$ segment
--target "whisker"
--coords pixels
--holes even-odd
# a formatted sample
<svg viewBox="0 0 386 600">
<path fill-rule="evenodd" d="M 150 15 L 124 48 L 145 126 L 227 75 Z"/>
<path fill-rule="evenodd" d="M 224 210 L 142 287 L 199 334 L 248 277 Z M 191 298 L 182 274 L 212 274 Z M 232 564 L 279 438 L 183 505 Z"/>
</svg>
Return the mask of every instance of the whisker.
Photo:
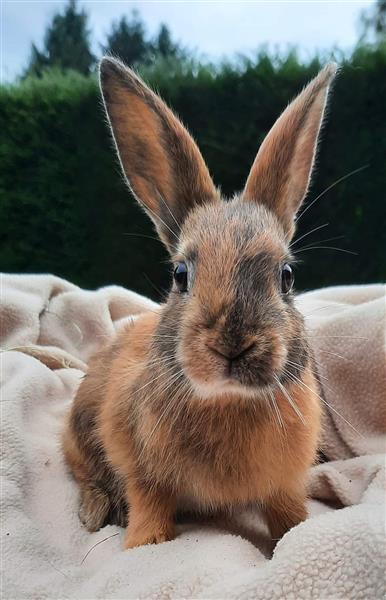
<svg viewBox="0 0 386 600">
<path fill-rule="evenodd" d="M 158 215 L 148 206 L 146 208 L 147 212 L 148 211 L 165 226 L 172 234 L 176 239 L 178 243 L 179 242 L 179 238 L 177 234 L 165 223 L 162 218 Z M 174 248 L 175 251 L 178 249 Z"/>
<path fill-rule="evenodd" d="M 145 400 L 148 404 L 157 396 L 165 394 L 175 382 L 179 378 L 175 375 L 179 375 L 183 372 L 181 371 L 177 373 L 173 373 L 174 367 L 174 364 L 172 368 L 161 374 L 170 377 L 161 387 L 157 386 L 153 389 L 150 395 L 146 395 Z M 141 403 L 137 403 L 135 410 L 135 414 L 138 415 L 141 410 Z M 138 396 L 135 397 L 138 398 Z"/>
<path fill-rule="evenodd" d="M 277 404 L 276 399 L 272 391 L 271 390 L 267 390 L 268 396 L 270 401 L 270 405 L 273 406 L 274 412 L 276 415 L 279 426 L 280 427 L 284 430 L 284 422 L 281 415 L 280 410 Z"/>
<path fill-rule="evenodd" d="M 297 239 L 296 239 L 290 244 L 289 248 L 291 248 L 303 239 L 312 234 L 312 233 L 317 231 L 328 226 L 329 224 L 330 223 L 326 223 L 317 227 L 316 227 L 310 231 L 309 231 Z"/>
<path fill-rule="evenodd" d="M 315 312 L 319 312 L 319 311 L 331 309 L 331 305 L 327 305 L 325 306 L 317 307 L 311 310 L 311 312 L 307 313 L 306 313 L 301 310 L 299 311 L 303 317 L 308 318 L 312 317 Z"/>
<path fill-rule="evenodd" d="M 85 555 L 82 560 L 80 564 L 81 565 L 82 565 L 92 550 L 99 545 L 104 542 L 113 537 L 120 535 L 119 532 L 117 533 L 115 533 L 99 541 L 90 548 Z"/>
<path fill-rule="evenodd" d="M 176 224 L 178 228 L 178 231 L 181 232 L 181 227 L 177 220 L 176 219 L 170 208 L 157 188 L 155 188 L 155 190 L 159 198 L 164 204 Z"/>
<path fill-rule="evenodd" d="M 364 437 L 346 418 L 342 415 L 330 404 L 323 398 L 313 390 L 306 384 L 295 376 L 293 376 L 298 382 L 300 384 L 307 389 L 316 396 L 329 408 L 334 412 L 348 425 L 362 438 Z"/>
<path fill-rule="evenodd" d="M 334 182 L 329 186 L 322 192 L 309 204 L 303 210 L 296 219 L 297 223 L 309 209 L 322 197 L 329 191 L 337 185 L 355 174 L 364 170 L 369 167 L 369 164 L 366 164 L 348 173 Z"/>
<path fill-rule="evenodd" d="M 149 239 L 154 240 L 162 244 L 164 243 L 161 240 L 155 236 L 151 236 L 146 234 L 136 233 L 125 232 L 121 235 L 133 237 L 137 237 Z"/>
<path fill-rule="evenodd" d="M 329 354 L 337 357 L 348 362 L 352 362 L 352 361 L 348 359 L 348 358 L 337 353 L 331 351 L 325 350 L 318 348 L 319 349 L 314 349 L 314 352 L 321 352 Z"/>
<path fill-rule="evenodd" d="M 318 368 L 317 372 L 311 369 L 310 369 L 313 373 L 319 380 L 323 379 L 325 381 L 321 382 L 321 386 L 323 389 L 327 389 L 330 393 L 334 395 L 335 393 L 331 386 L 325 382 L 329 382 L 329 380 L 326 376 L 321 373 L 322 368 L 323 368 L 318 361 L 314 357 L 314 361 Z M 300 379 L 295 376 L 295 374 L 291 373 L 286 369 L 282 369 L 292 380 L 293 381 L 297 380 L 300 384 Z M 319 398 L 322 400 L 323 402 L 323 398 Z M 339 358 L 343 358 L 345 357 L 341 357 Z"/>
<path fill-rule="evenodd" d="M 346 361 L 351 363 L 352 361 L 346 357 L 334 352 L 326 350 L 321 349 L 317 349 L 317 352 L 321 352 L 326 353 L 330 355 L 338 357 L 338 358 Z"/>
<path fill-rule="evenodd" d="M 174 355 L 171 356 L 164 356 L 152 359 L 153 360 L 148 361 L 144 361 L 143 364 L 147 367 L 152 367 L 158 364 L 164 364 L 166 365 L 176 360 Z M 138 364 L 138 363 L 134 361 L 133 367 L 137 368 Z"/>
<path fill-rule="evenodd" d="M 287 399 L 289 403 L 292 408 L 304 425 L 306 425 L 306 421 L 305 421 L 304 417 L 295 402 L 290 396 L 285 388 L 281 383 L 277 377 L 275 375 L 275 379 L 277 384 L 284 395 Z"/>
<path fill-rule="evenodd" d="M 170 355 L 162 356 L 149 359 L 142 360 L 140 364 L 146 365 L 146 367 L 153 366 L 159 363 L 165 362 L 166 363 L 167 363 L 171 361 L 176 359 L 175 358 L 174 353 Z M 128 360 L 130 365 L 132 363 L 132 368 L 137 368 L 140 363 L 135 359 Z"/>
<path fill-rule="evenodd" d="M 171 424 L 171 428 L 174 426 L 181 414 L 184 409 L 184 405 L 187 399 L 192 395 L 193 391 L 190 385 L 191 384 L 187 384 L 187 389 L 185 393 L 182 398 L 179 399 L 178 405 L 178 409 Z M 187 383 L 186 381 L 183 381 L 179 388 L 176 392 L 176 396 Z"/>
<path fill-rule="evenodd" d="M 293 253 L 296 254 L 310 250 L 319 249 L 326 249 L 344 252 L 345 253 L 358 256 L 358 254 L 359 253 L 348 250 L 335 247 L 327 246 L 307 246 L 305 247 L 300 249 Z"/>
<path fill-rule="evenodd" d="M 316 240 L 315 243 L 322 243 L 330 241 L 334 241 L 339 239 L 343 239 L 347 236 L 343 235 L 338 235 L 340 236 L 335 236 L 327 238 L 322 239 L 320 240 Z M 309 245 L 315 244 L 314 243 L 314 242 L 310 242 Z M 301 248 L 305 248 L 309 246 L 304 246 Z"/>
<path fill-rule="evenodd" d="M 358 336 L 338 335 L 321 335 L 317 334 L 313 336 L 307 334 L 307 337 L 313 339 L 327 339 L 331 338 L 348 339 L 353 339 L 360 340 L 358 339 L 369 341 L 369 338 L 367 338 L 362 336 Z"/>
<path fill-rule="evenodd" d="M 340 236 L 335 236 L 318 240 L 313 241 L 315 242 L 306 243 L 309 245 L 301 246 L 299 249 L 298 247 L 294 253 L 293 251 L 293 255 L 297 254 L 299 251 L 307 248 L 316 244 L 321 244 L 327 242 L 334 241 L 346 238 L 346 236 L 344 235 L 338 235 Z"/>
<path fill-rule="evenodd" d="M 176 340 L 177 335 L 161 334 L 153 334 L 155 333 L 147 334 L 140 333 L 136 334 L 134 330 L 134 332 L 130 332 L 130 339 L 139 339 L 143 340 L 148 339 L 171 339 Z M 97 337 L 111 337 L 111 334 L 97 334 Z"/>
<path fill-rule="evenodd" d="M 287 358 L 286 363 L 292 366 L 301 370 L 301 372 L 304 368 L 304 366 L 297 363 L 288 359 Z M 328 380 L 325 376 L 321 374 L 310 366 L 309 364 L 307 368 L 316 376 Z M 288 373 L 290 372 L 285 370 L 287 369 L 282 369 L 285 371 Z"/>
<path fill-rule="evenodd" d="M 150 394 L 151 395 L 146 395 L 146 401 L 150 400 L 157 395 L 161 395 L 165 393 L 169 389 L 171 380 L 170 378 L 174 379 L 175 374 L 176 376 L 175 368 L 176 366 L 175 361 L 175 357 L 172 357 L 166 366 L 167 366 L 167 369 L 161 373 L 161 376 L 165 376 L 166 380 L 165 383 L 161 382 L 161 388 L 158 384 L 154 389 Z M 179 369 L 178 372 L 182 374 L 182 369 Z M 152 383 L 156 380 L 154 379 L 148 383 Z M 145 388 L 143 387 L 138 390 L 138 392 Z"/>
<path fill-rule="evenodd" d="M 138 457 L 138 461 L 140 461 L 151 439 L 157 428 L 160 424 L 163 418 L 167 413 L 172 406 L 176 396 L 172 395 L 164 410 L 161 413 L 149 435 L 142 446 L 141 452 Z M 168 389 L 179 379 L 184 376 L 183 372 L 181 371 L 175 375 L 170 379 L 168 387 L 161 393 L 165 394 Z"/>
<path fill-rule="evenodd" d="M 145 272 L 142 272 L 142 274 L 148 282 L 159 295 L 160 296 L 164 298 L 165 298 L 168 293 L 167 290 L 160 290 L 151 280 Z"/>
<path fill-rule="evenodd" d="M 136 395 L 138 393 L 153 383 L 161 377 L 162 377 L 172 372 L 174 368 L 174 365 L 172 365 L 172 367 L 163 372 L 156 377 L 154 378 L 138 389 L 135 390 Z"/>
</svg>

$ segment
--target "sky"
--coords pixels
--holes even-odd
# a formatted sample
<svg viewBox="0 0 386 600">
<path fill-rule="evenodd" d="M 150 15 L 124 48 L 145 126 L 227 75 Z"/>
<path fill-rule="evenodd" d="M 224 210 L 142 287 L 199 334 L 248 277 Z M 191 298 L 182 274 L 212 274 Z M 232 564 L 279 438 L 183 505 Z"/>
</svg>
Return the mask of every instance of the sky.
<svg viewBox="0 0 386 600">
<path fill-rule="evenodd" d="M 214 60 L 240 53 L 251 55 L 262 43 L 282 49 L 296 45 L 304 57 L 312 56 L 315 50 L 326 51 L 336 46 L 349 51 L 358 39 L 358 25 L 361 12 L 373 4 L 372 0 L 269 0 L 260 1 L 248 0 L 141 0 L 137 1 L 117 0 L 80 0 L 80 4 L 90 15 L 89 25 L 93 33 L 93 49 L 99 54 L 99 43 L 103 42 L 113 20 L 130 13 L 133 8 L 138 9 L 150 34 L 154 33 L 162 22 L 166 22 L 170 28 L 174 38 L 180 40 L 183 44 Z M 31 43 L 35 42 L 40 48 L 46 27 L 55 12 L 64 6 L 65 0 L 0 0 L 1 33 L 0 46 L 0 64 L 2 81 L 10 81 L 22 72 L 28 60 Z"/>
</svg>

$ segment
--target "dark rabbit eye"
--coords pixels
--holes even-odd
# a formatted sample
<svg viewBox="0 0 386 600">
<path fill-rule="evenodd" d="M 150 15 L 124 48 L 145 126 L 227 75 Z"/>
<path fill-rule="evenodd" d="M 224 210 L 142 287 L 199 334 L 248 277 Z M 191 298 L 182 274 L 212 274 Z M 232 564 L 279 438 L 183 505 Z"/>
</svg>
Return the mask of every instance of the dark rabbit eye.
<svg viewBox="0 0 386 600">
<path fill-rule="evenodd" d="M 187 275 L 188 275 L 187 265 L 183 262 L 179 262 L 176 266 L 174 272 L 174 279 L 177 287 L 180 292 L 186 292 L 187 290 L 188 279 Z"/>
<path fill-rule="evenodd" d="M 281 275 L 281 285 L 282 293 L 285 294 L 289 293 L 293 285 L 294 279 L 294 277 L 291 266 L 289 264 L 285 264 L 282 268 Z"/>
</svg>

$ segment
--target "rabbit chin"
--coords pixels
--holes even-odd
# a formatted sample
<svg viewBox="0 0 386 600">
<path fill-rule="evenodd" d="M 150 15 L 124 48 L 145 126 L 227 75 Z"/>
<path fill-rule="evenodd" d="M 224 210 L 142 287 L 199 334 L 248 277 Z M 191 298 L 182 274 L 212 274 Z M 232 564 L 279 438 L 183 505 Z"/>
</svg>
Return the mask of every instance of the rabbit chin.
<svg viewBox="0 0 386 600">
<path fill-rule="evenodd" d="M 191 376 L 188 376 L 197 396 L 203 400 L 209 400 L 222 399 L 225 397 L 230 400 L 242 397 L 246 399 L 248 398 L 255 399 L 264 396 L 265 393 L 270 391 L 272 387 L 268 385 L 258 386 L 248 385 L 242 384 L 237 378 L 221 378 L 203 382 Z"/>
</svg>

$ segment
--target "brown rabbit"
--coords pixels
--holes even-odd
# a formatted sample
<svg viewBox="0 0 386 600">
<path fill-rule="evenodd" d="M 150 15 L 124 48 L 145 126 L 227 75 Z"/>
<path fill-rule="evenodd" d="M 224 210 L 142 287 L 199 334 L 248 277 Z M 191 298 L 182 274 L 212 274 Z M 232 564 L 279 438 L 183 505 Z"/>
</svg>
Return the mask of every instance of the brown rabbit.
<svg viewBox="0 0 386 600">
<path fill-rule="evenodd" d="M 110 522 L 127 525 L 125 548 L 173 539 L 175 513 L 183 508 L 209 513 L 255 502 L 263 508 L 273 539 L 306 518 L 306 475 L 315 458 L 320 426 L 318 390 L 303 321 L 293 304 L 290 241 L 294 233 L 294 218 L 307 191 L 329 87 L 335 73 L 335 65 L 328 65 L 285 110 L 261 145 L 243 192 L 227 202 L 222 199 L 192 138 L 171 111 L 131 70 L 112 58 L 104 58 L 100 66 L 101 89 L 124 174 L 133 193 L 150 217 L 169 251 L 174 269 L 174 282 L 168 299 L 158 310 L 141 315 L 90 361 L 89 370 L 74 400 L 64 439 L 65 457 L 81 489 L 80 519 L 91 532 Z"/>
</svg>

